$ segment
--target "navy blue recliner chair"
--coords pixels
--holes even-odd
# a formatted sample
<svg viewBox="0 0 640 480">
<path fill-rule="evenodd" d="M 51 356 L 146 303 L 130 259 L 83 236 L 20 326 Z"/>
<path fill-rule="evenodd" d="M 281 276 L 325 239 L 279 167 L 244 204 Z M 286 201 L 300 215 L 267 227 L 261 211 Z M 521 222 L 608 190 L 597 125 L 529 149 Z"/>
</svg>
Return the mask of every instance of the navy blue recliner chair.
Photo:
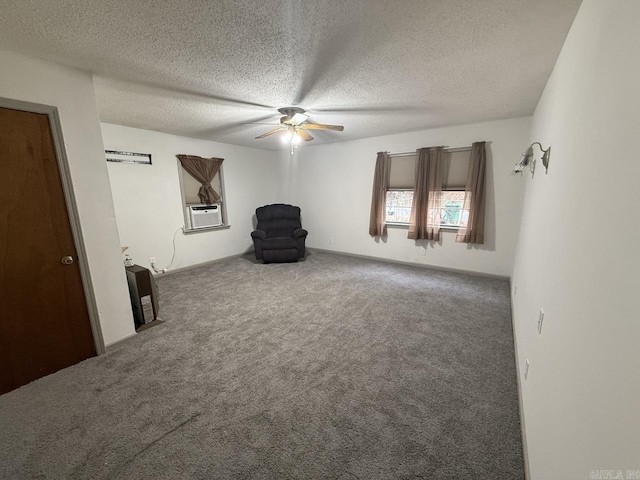
<svg viewBox="0 0 640 480">
<path fill-rule="evenodd" d="M 255 256 L 257 260 L 262 260 L 266 263 L 289 262 L 294 262 L 305 256 L 305 241 L 308 233 L 305 229 L 301 228 L 300 211 L 299 207 L 286 204 L 273 204 L 260 207 L 256 209 L 257 225 L 256 230 L 251 233 L 255 248 Z"/>
</svg>

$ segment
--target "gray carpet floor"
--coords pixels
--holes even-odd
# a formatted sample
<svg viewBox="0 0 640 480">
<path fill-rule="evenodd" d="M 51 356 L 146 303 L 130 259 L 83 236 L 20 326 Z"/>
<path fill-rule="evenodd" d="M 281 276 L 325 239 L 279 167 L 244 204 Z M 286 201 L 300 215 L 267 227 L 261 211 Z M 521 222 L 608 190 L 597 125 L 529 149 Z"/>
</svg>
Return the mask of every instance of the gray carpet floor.
<svg viewBox="0 0 640 480">
<path fill-rule="evenodd" d="M 261 265 L 245 256 L 158 279 L 164 323 L 120 344 L 109 352 L 0 396 L 0 478 L 147 479 L 523 479 L 523 468 L 508 285 L 506 281 L 391 264 L 315 251 L 298 264 Z"/>
</svg>

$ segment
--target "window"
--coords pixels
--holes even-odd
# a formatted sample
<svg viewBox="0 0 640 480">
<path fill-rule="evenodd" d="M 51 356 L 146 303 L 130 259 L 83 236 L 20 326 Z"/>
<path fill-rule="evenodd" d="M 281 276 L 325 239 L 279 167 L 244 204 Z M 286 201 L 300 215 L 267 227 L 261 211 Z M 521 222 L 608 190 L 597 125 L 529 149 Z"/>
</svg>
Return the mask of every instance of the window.
<svg viewBox="0 0 640 480">
<path fill-rule="evenodd" d="M 388 189 L 386 197 L 386 219 L 388 224 L 409 224 L 414 191 L 406 189 Z M 450 228 L 457 228 L 460 224 L 462 217 L 463 208 L 465 194 L 465 190 L 448 190 L 442 191 L 441 200 L 441 227 Z"/>
<path fill-rule="evenodd" d="M 226 197 L 224 189 L 224 178 L 223 171 L 224 165 L 221 164 L 218 171 L 210 183 L 212 188 L 220 198 L 217 202 L 213 202 L 215 209 L 204 210 L 190 209 L 190 207 L 204 206 L 198 194 L 202 184 L 191 175 L 178 160 L 177 165 L 181 190 L 182 208 L 185 224 L 185 233 L 193 233 L 229 227 L 226 208 Z"/>
<path fill-rule="evenodd" d="M 415 155 L 410 155 L 406 156 L 391 157 L 391 166 L 389 178 L 389 186 L 386 196 L 386 222 L 390 224 L 395 224 L 408 225 L 410 220 L 410 216 L 414 192 L 415 178 Z"/>
<path fill-rule="evenodd" d="M 415 154 L 406 156 L 392 157 L 389 184 L 386 197 L 386 223 L 393 225 L 408 225 L 410 221 L 411 210 L 414 192 L 415 177 Z M 443 189 L 440 200 L 441 210 L 441 227 L 448 228 L 458 228 L 462 219 L 466 180 L 469 165 L 470 149 L 460 151 L 446 152 L 445 161 L 445 179 L 443 183 Z"/>
<path fill-rule="evenodd" d="M 441 197 L 441 227 L 458 228 L 462 217 L 462 209 L 464 202 L 465 194 L 465 190 L 443 190 Z"/>
<path fill-rule="evenodd" d="M 409 224 L 412 204 L 414 192 L 413 189 L 388 189 L 386 196 L 386 222 L 396 224 Z"/>
</svg>

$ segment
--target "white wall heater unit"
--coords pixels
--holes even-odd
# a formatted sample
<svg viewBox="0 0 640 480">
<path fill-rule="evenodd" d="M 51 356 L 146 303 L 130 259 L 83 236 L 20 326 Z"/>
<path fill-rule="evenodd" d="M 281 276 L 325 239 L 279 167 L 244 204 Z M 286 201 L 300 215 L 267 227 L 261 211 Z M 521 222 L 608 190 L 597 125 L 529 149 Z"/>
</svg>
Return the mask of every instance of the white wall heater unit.
<svg viewBox="0 0 640 480">
<path fill-rule="evenodd" d="M 196 229 L 205 228 L 222 225 L 222 218 L 220 204 L 216 204 L 212 205 L 199 205 L 189 206 L 188 210 L 192 229 Z"/>
</svg>

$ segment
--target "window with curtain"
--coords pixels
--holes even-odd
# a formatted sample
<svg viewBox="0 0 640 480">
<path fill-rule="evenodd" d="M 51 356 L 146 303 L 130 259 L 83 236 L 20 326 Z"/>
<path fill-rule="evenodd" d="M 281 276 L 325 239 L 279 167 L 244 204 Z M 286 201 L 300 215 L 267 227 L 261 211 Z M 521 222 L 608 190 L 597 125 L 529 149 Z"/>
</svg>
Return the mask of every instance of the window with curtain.
<svg viewBox="0 0 640 480">
<path fill-rule="evenodd" d="M 223 158 L 206 158 L 189 155 L 176 155 L 182 199 L 182 208 L 185 219 L 185 225 L 188 230 L 193 229 L 189 207 L 209 205 L 217 206 L 221 218 L 222 226 L 228 225 L 227 219 L 223 175 Z"/>
<path fill-rule="evenodd" d="M 446 228 L 457 229 L 461 224 L 465 215 L 464 205 L 467 174 L 469 169 L 470 149 L 444 152 L 444 170 L 442 191 L 439 206 L 440 226 Z M 388 187 L 386 197 L 386 220 L 387 224 L 404 226 L 409 225 L 415 186 L 415 171 L 416 155 L 391 157 L 391 163 Z"/>
<path fill-rule="evenodd" d="M 185 206 L 194 205 L 204 204 L 198 195 L 201 187 L 201 183 L 188 173 L 179 162 L 180 176 L 182 179 L 182 187 L 183 199 Z M 217 172 L 211 183 L 212 188 L 222 197 L 222 186 L 220 178 L 221 172 Z"/>
<path fill-rule="evenodd" d="M 469 169 L 470 153 L 470 149 L 449 152 L 445 151 L 445 171 L 440 203 L 441 209 L 440 215 L 441 223 L 441 227 L 458 229 L 461 224 L 464 212 L 463 208 L 465 196 L 465 190 L 467 175 Z"/>
<path fill-rule="evenodd" d="M 410 217 L 415 185 L 415 163 L 416 159 L 415 155 L 405 156 L 391 157 L 391 162 L 388 187 L 386 194 L 386 220 L 387 224 L 391 224 L 408 225 Z"/>
</svg>

